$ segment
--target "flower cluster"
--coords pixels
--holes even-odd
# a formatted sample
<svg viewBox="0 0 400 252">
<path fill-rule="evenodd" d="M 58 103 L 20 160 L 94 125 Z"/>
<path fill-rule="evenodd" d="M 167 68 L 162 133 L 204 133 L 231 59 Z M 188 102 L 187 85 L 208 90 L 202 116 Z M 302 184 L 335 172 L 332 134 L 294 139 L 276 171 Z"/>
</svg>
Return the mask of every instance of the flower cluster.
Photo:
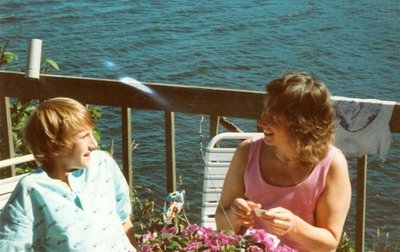
<svg viewBox="0 0 400 252">
<path fill-rule="evenodd" d="M 161 231 L 152 233 L 148 232 L 143 235 L 141 241 L 140 251 L 144 252 L 157 251 L 189 251 L 193 252 L 202 251 L 208 252 L 221 251 L 239 251 L 260 252 L 264 251 L 279 252 L 292 252 L 297 251 L 284 245 L 275 244 L 274 236 L 270 235 L 266 231 L 250 228 L 244 235 L 235 235 L 234 233 L 225 231 L 214 231 L 209 228 L 203 227 L 193 224 L 183 228 L 173 227 L 160 229 Z"/>
</svg>

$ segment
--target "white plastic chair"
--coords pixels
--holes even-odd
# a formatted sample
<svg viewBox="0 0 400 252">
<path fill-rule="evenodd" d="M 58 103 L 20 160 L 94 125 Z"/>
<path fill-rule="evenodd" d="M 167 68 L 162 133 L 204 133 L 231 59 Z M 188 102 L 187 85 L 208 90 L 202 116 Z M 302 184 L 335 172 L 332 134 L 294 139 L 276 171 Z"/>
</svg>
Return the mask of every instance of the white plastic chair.
<svg viewBox="0 0 400 252">
<path fill-rule="evenodd" d="M 205 155 L 205 164 L 206 162 L 204 173 L 203 189 L 201 213 L 201 225 L 207 227 L 214 229 L 216 229 L 215 217 L 215 213 L 219 200 L 226 173 L 227 173 L 231 160 L 238 144 L 242 140 L 250 138 L 254 136 L 263 135 L 263 133 L 253 132 L 254 133 L 236 132 L 227 132 L 225 133 L 221 133 L 212 138 L 207 147 Z M 230 147 L 220 147 L 222 144 L 230 142 Z M 233 143 L 237 143 L 236 144 L 232 146 Z"/>
<path fill-rule="evenodd" d="M 15 176 L 0 180 L 0 212 L 1 212 L 8 200 L 15 187 L 21 178 L 27 174 L 23 174 L 21 175 Z M 24 156 L 16 157 L 0 161 L 0 169 L 4 167 L 6 167 L 23 163 L 26 163 L 35 160 L 33 155 L 29 154 Z"/>
</svg>

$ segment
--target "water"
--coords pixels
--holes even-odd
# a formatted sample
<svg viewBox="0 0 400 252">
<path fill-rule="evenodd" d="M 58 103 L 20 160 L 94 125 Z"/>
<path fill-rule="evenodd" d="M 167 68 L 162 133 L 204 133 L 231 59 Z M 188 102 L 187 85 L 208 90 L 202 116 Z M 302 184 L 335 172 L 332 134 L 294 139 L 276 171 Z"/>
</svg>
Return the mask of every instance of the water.
<svg viewBox="0 0 400 252">
<path fill-rule="evenodd" d="M 400 4 L 395 0 L 339 1 L 262 1 L 258 0 L 248 1 L 155 1 L 77 1 L 43 1 L 2 0 L 0 7 L 0 44 L 9 43 L 7 49 L 20 57 L 14 65 L 15 71 L 25 67 L 27 42 L 32 38 L 39 38 L 43 40 L 44 57 L 54 59 L 62 69 L 54 74 L 117 79 L 127 77 L 144 82 L 154 82 L 243 89 L 263 91 L 267 81 L 289 70 L 300 70 L 314 73 L 328 85 L 334 95 L 399 101 L 400 31 Z M 368 178 L 367 221 L 367 245 L 371 247 L 379 227 L 381 234 L 381 242 L 385 241 L 384 234 L 389 233 L 389 243 L 400 243 L 399 195 L 400 137 L 397 133 L 385 164 L 371 156 Z M 135 111 L 133 127 L 134 139 L 140 144 L 135 153 L 134 183 L 153 189 L 153 197 L 162 198 L 165 193 L 165 151 L 159 148 L 164 136 L 163 113 Z M 203 140 L 199 135 L 201 116 L 196 115 L 176 114 L 177 156 L 178 175 L 182 176 L 190 206 L 188 213 L 193 222 L 198 221 L 201 184 L 203 167 L 200 152 L 200 139 L 205 144 L 209 140 L 207 136 L 208 120 L 202 122 Z M 103 134 L 102 143 L 107 146 L 114 139 L 118 158 L 120 146 L 118 110 L 104 108 L 100 124 Z M 354 234 L 354 206 L 345 229 L 349 234 Z M 233 120 L 241 129 L 253 131 L 253 124 L 240 120 Z M 352 182 L 355 183 L 355 164 L 351 163 Z M 112 62 L 113 68 L 103 62 Z"/>
</svg>

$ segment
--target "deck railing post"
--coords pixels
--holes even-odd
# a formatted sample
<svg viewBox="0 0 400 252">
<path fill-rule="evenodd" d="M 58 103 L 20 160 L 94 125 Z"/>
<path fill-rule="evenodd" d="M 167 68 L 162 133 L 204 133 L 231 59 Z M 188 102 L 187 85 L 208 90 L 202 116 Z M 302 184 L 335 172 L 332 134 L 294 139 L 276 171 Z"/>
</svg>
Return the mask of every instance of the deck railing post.
<svg viewBox="0 0 400 252">
<path fill-rule="evenodd" d="M 132 144 L 131 121 L 131 108 L 124 107 L 122 108 L 121 109 L 121 116 L 122 138 L 122 153 L 123 173 L 125 177 L 130 188 L 131 188 L 132 184 L 133 177 L 132 170 Z"/>
<path fill-rule="evenodd" d="M 356 243 L 355 248 L 357 252 L 364 252 L 365 232 L 365 223 L 366 201 L 366 197 L 367 175 L 367 155 L 363 155 L 357 159 L 357 189 L 356 212 Z"/>
<path fill-rule="evenodd" d="M 174 112 L 170 112 L 166 111 L 165 114 L 165 124 L 166 154 L 167 176 L 167 189 L 168 193 L 176 191 L 176 171 L 175 148 L 175 127 Z"/>
<path fill-rule="evenodd" d="M 41 60 L 42 48 L 42 40 L 38 39 L 31 39 L 28 45 L 28 55 L 27 59 L 26 76 L 28 78 L 35 79 L 39 79 L 40 75 Z"/>
<path fill-rule="evenodd" d="M 210 139 L 211 139 L 218 134 L 219 128 L 219 119 L 220 117 L 215 115 L 211 115 L 209 116 L 210 120 Z"/>
<path fill-rule="evenodd" d="M 10 110 L 10 102 L 8 97 L 2 97 L 0 103 L 0 131 L 1 129 L 0 136 L 0 148 L 1 152 L 0 153 L 1 159 L 8 159 L 14 156 L 14 149 L 12 133 L 12 126 Z M 12 165 L 10 169 L 3 169 L 0 174 L 0 178 L 14 176 L 16 175 L 15 166 Z"/>
</svg>

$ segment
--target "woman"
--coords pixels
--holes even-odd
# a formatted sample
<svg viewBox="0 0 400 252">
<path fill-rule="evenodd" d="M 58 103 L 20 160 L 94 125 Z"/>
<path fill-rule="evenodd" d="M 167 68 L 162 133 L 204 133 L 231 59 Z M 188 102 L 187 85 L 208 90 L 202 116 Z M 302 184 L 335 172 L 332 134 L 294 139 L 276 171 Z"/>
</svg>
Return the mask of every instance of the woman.
<svg viewBox="0 0 400 252">
<path fill-rule="evenodd" d="M 326 86 L 307 73 L 293 73 L 274 80 L 268 84 L 264 110 L 259 125 L 264 133 L 264 137 L 244 140 L 236 150 L 224 183 L 219 206 L 216 212 L 216 220 L 218 229 L 233 229 L 237 234 L 251 226 L 264 229 L 268 232 L 277 236 L 285 244 L 302 251 L 334 251 L 339 242 L 346 217 L 350 206 L 351 196 L 351 188 L 346 159 L 340 150 L 333 146 L 335 117 L 334 105 Z"/>
</svg>

